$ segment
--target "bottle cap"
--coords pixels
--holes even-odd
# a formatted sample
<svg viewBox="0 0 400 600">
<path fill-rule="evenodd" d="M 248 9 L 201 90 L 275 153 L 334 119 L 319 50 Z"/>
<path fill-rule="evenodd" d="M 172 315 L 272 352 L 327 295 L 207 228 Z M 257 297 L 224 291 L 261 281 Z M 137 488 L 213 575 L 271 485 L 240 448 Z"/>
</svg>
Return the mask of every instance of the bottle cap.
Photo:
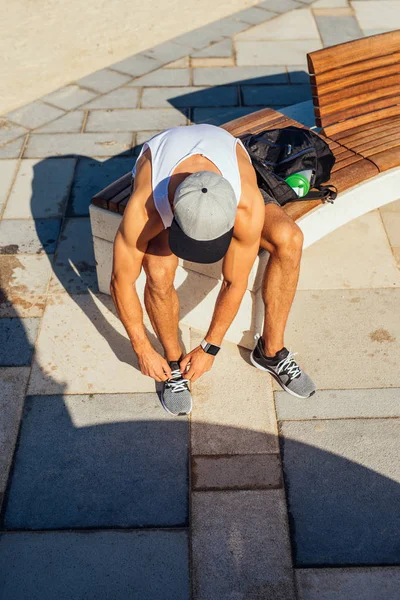
<svg viewBox="0 0 400 600">
<path fill-rule="evenodd" d="M 304 197 L 309 191 L 310 187 L 310 183 L 308 179 L 301 173 L 294 173 L 285 179 L 286 183 L 292 188 L 298 197 Z"/>
</svg>

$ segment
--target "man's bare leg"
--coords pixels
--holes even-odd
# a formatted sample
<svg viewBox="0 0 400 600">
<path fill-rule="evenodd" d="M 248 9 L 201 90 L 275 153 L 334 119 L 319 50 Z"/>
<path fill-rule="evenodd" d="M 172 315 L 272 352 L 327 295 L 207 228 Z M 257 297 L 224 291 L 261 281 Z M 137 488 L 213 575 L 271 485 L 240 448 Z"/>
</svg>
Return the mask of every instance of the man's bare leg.
<svg viewBox="0 0 400 600">
<path fill-rule="evenodd" d="M 183 353 L 180 346 L 178 330 L 179 310 L 179 300 L 173 284 L 178 261 L 177 257 L 170 252 L 167 231 L 163 231 L 155 238 L 149 244 L 143 263 L 147 278 L 144 297 L 146 309 L 157 336 L 164 348 L 166 359 L 170 361 L 178 361 Z"/>
<path fill-rule="evenodd" d="M 262 293 L 265 306 L 265 315 L 263 333 L 264 351 L 267 356 L 273 356 L 284 347 L 284 333 L 288 317 L 295 293 L 298 281 L 303 240 L 303 235 L 300 229 L 292 219 L 278 205 L 268 203 L 265 207 L 265 219 L 261 242 L 261 246 L 267 250 L 270 254 L 263 281 Z"/>
</svg>

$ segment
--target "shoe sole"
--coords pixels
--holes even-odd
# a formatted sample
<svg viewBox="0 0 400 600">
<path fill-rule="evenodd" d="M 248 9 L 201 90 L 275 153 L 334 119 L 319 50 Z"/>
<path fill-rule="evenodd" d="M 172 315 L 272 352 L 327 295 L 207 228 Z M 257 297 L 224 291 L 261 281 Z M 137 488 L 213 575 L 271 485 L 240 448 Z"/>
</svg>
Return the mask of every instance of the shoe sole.
<svg viewBox="0 0 400 600">
<path fill-rule="evenodd" d="M 167 407 L 164 401 L 164 399 L 162 395 L 160 395 L 160 400 L 163 407 L 166 412 L 173 416 L 186 416 L 190 414 L 191 413 L 193 404 L 191 400 L 191 403 L 190 408 L 188 412 L 184 412 L 176 413 L 171 412 Z"/>
<path fill-rule="evenodd" d="M 279 378 L 274 371 L 262 366 L 257 363 L 253 356 L 254 350 L 250 353 L 250 360 L 253 366 L 260 370 L 264 371 L 269 373 L 286 392 L 295 397 L 303 399 L 308 399 L 315 393 L 315 389 L 309 396 L 302 396 L 294 392 L 285 386 L 285 385 Z"/>
</svg>

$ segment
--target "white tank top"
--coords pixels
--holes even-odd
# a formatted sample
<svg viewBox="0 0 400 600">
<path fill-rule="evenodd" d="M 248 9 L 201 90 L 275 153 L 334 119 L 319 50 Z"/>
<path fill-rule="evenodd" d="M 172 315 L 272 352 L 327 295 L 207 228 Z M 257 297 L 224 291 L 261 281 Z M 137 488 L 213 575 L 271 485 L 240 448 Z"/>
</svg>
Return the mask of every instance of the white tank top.
<svg viewBox="0 0 400 600">
<path fill-rule="evenodd" d="M 168 196 L 168 186 L 170 178 L 174 170 L 180 163 L 191 155 L 200 154 L 212 162 L 219 170 L 222 175 L 232 185 L 238 205 L 241 197 L 241 181 L 236 152 L 236 145 L 238 141 L 244 149 L 241 141 L 222 128 L 207 124 L 198 124 L 200 125 L 173 127 L 153 137 L 144 143 L 138 159 L 148 147 L 151 151 L 152 169 L 152 187 L 155 206 L 160 215 L 165 229 L 171 226 L 173 215 Z M 136 171 L 134 167 L 132 172 L 135 177 Z"/>
</svg>

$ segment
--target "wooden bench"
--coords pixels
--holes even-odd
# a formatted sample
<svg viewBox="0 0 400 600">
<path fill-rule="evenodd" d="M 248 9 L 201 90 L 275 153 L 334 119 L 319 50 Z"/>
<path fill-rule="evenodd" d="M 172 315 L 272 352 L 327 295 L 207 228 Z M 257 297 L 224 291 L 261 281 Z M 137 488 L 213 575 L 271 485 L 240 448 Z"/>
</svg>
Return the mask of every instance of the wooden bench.
<svg viewBox="0 0 400 600">
<path fill-rule="evenodd" d="M 365 213 L 400 197 L 400 30 L 366 38 L 310 53 L 307 57 L 312 88 L 315 123 L 337 159 L 329 182 L 337 187 L 339 193 L 334 205 L 311 201 L 287 204 L 284 209 L 301 227 L 305 236 L 305 248 L 336 228 Z M 90 210 L 100 292 L 108 293 L 111 268 L 112 242 L 131 193 L 131 175 L 129 172 L 93 197 Z M 182 322 L 199 329 L 204 329 L 205 318 L 209 320 L 218 290 L 218 281 L 221 275 L 221 265 L 201 265 L 180 261 L 176 283 L 190 297 L 182 300 Z M 259 291 L 267 257 L 265 253 L 260 255 L 250 275 L 248 289 L 237 318 L 228 332 L 227 339 L 248 347 L 253 345 L 253 332 L 260 329 L 263 311 Z M 281 128 L 291 125 L 305 127 L 301 117 L 296 121 L 289 117 L 294 107 L 279 111 L 264 109 L 227 123 L 223 127 L 236 137 L 270 128 Z M 295 112 L 301 115 L 309 110 L 308 103 L 302 103 Z M 138 283 L 139 295 L 144 287 L 144 277 Z M 192 293 L 187 293 L 192 285 Z"/>
</svg>

